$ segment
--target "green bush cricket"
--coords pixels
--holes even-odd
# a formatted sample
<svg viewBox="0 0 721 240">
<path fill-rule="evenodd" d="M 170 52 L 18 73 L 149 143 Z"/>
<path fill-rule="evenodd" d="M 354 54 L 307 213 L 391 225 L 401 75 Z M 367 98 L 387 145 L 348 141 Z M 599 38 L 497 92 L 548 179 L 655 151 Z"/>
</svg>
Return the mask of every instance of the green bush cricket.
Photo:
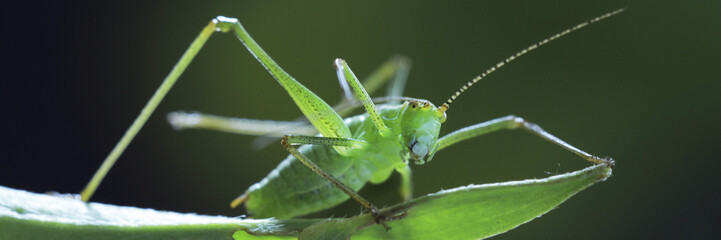
<svg viewBox="0 0 721 240">
<path fill-rule="evenodd" d="M 218 16 L 208 24 L 187 50 L 123 137 L 109 155 L 81 194 L 83 200 L 87 201 L 117 159 L 213 32 L 233 32 L 252 54 L 285 89 L 314 128 L 307 127 L 302 121 L 289 122 L 230 118 L 194 113 L 175 112 L 169 115 L 169 119 L 175 128 L 203 128 L 258 136 L 273 135 L 282 136 L 281 143 L 291 154 L 260 182 L 253 185 L 240 196 L 231 202 L 232 207 L 244 204 L 249 214 L 259 218 L 273 217 L 282 219 L 295 217 L 330 208 L 351 198 L 358 202 L 373 215 L 378 224 L 399 216 L 383 216 L 375 206 L 357 193 L 367 182 L 382 183 L 395 171 L 401 175 L 401 195 L 406 201 L 412 197 L 411 172 L 409 162 L 421 165 L 432 160 L 435 153 L 458 142 L 503 129 L 524 129 L 573 153 L 594 164 L 614 164 L 611 158 L 600 158 L 585 152 L 544 131 L 539 126 L 512 115 L 465 127 L 439 138 L 440 129 L 452 102 L 472 85 L 509 62 L 551 41 L 588 25 L 619 13 L 625 9 L 618 9 L 574 26 L 536 43 L 510 56 L 467 83 L 438 108 L 427 100 L 401 97 L 409 66 L 408 60 L 402 57 L 395 57 L 384 64 L 366 80 L 361 83 L 343 59 L 336 59 L 334 63 L 340 84 L 344 90 L 344 100 L 338 106 L 332 107 L 284 71 L 252 38 L 237 19 Z M 372 99 L 369 94 L 388 81 L 392 81 L 388 97 Z M 343 119 L 349 110 L 362 105 L 367 113 Z"/>
</svg>

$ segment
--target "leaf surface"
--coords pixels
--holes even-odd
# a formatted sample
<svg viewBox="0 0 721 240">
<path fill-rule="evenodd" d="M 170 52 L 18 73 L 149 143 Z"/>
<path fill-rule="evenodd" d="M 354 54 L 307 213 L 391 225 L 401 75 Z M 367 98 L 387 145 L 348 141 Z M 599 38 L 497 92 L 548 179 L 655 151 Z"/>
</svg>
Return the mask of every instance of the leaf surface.
<svg viewBox="0 0 721 240">
<path fill-rule="evenodd" d="M 351 236 L 353 240 L 366 239 L 478 239 L 493 236 L 512 229 L 551 210 L 576 193 L 597 182 L 602 181 L 611 175 L 611 167 L 606 165 L 595 165 L 585 169 L 548 178 L 460 187 L 424 196 L 380 210 L 389 220 L 385 223 L 393 229 L 386 231 L 381 225 L 375 224 L 370 214 L 362 214 L 351 218 L 278 220 L 274 219 L 244 219 L 219 216 L 208 216 L 111 205 L 98 203 L 85 203 L 75 199 L 27 192 L 0 186 L 0 238 L 8 239 L 182 239 L 342 239 Z"/>
<path fill-rule="evenodd" d="M 553 176 L 549 178 L 478 185 L 471 185 L 443 191 L 418 198 L 383 211 L 405 212 L 402 220 L 387 222 L 393 230 L 387 231 L 376 225 L 361 229 L 353 235 L 353 240 L 366 239 L 478 239 L 485 238 L 505 232 L 534 219 L 555 208 L 573 195 L 599 181 L 603 181 L 611 175 L 611 167 L 604 165 L 595 165 L 585 169 L 570 173 Z"/>
</svg>

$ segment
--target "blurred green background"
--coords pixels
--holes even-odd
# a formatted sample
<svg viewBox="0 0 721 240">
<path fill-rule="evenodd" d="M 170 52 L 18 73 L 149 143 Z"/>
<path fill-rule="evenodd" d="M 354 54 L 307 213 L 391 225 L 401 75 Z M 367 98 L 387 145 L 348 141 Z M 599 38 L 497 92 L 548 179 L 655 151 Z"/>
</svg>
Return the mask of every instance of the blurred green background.
<svg viewBox="0 0 721 240">
<path fill-rule="evenodd" d="M 272 57 L 296 78 L 328 102 L 335 103 L 341 94 L 331 62 L 336 57 L 345 58 L 358 76 L 365 76 L 394 53 L 407 55 L 414 61 L 405 95 L 442 103 L 461 85 L 494 64 L 530 44 L 576 24 L 620 7 L 629 7 L 626 12 L 569 35 L 513 62 L 483 81 L 453 103 L 442 133 L 512 113 L 542 125 L 546 130 L 590 153 L 617 159 L 613 178 L 587 189 L 544 216 L 494 239 L 684 239 L 717 237 L 715 229 L 721 222 L 718 189 L 721 103 L 721 2 L 717 1 L 561 1 L 275 1 L 137 1 L 68 3 L 28 1 L 3 9 L 2 66 L 4 75 L 1 86 L 3 142 L 0 152 L 0 185 L 33 191 L 79 192 L 189 44 L 214 15 L 237 17 Z M 228 202 L 271 171 L 287 153 L 276 143 L 261 151 L 251 150 L 252 137 L 205 131 L 174 131 L 164 119 L 169 111 L 184 110 L 262 119 L 292 120 L 301 115 L 288 96 L 231 34 L 214 35 L 103 183 L 92 200 L 100 202 L 206 214 L 240 215 L 244 212 L 228 208 Z M 578 170 L 588 165 L 579 158 L 523 131 L 505 131 L 464 142 L 437 154 L 432 163 L 413 167 L 416 194 L 421 195 L 463 185 L 546 177 L 552 174 Z M 399 202 L 397 175 L 385 184 L 365 187 L 361 193 L 380 206 Z M 356 215 L 361 209 L 356 203 L 351 202 L 313 216 L 319 217 Z"/>
</svg>

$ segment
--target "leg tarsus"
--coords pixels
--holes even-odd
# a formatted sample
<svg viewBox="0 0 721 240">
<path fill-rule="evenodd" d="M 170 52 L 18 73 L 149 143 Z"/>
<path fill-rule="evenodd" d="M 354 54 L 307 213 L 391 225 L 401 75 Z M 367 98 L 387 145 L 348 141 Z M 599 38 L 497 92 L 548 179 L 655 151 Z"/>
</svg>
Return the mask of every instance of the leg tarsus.
<svg viewBox="0 0 721 240">
<path fill-rule="evenodd" d="M 382 214 L 374 207 L 373 208 L 371 211 L 371 214 L 374 219 L 375 223 L 378 224 L 382 225 L 385 229 L 386 231 L 390 231 L 391 229 L 385 222 L 387 221 L 386 216 Z"/>
</svg>

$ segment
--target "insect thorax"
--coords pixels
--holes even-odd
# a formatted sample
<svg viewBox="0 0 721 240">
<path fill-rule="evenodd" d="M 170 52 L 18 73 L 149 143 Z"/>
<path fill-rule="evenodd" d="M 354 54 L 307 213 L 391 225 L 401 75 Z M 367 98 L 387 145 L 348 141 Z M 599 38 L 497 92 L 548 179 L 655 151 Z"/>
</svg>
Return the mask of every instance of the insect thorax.
<svg viewBox="0 0 721 240">
<path fill-rule="evenodd" d="M 368 115 L 364 114 L 344 119 L 352 134 L 352 138 L 368 142 L 370 146 L 360 149 L 353 149 L 343 156 L 328 146 L 305 145 L 298 149 L 312 159 L 322 168 L 352 189 L 357 191 L 368 182 L 381 183 L 388 179 L 394 170 L 406 167 L 409 160 L 413 159 L 416 163 L 428 161 L 435 151 L 436 142 L 441 122 L 432 105 L 421 105 L 406 102 L 402 104 L 378 105 L 378 109 L 385 123 L 392 132 L 391 137 L 382 137 L 373 123 L 368 119 Z M 245 205 L 250 213 L 258 217 L 269 217 L 288 218 L 314 212 L 334 206 L 348 199 L 347 195 L 343 193 L 299 163 L 293 156 L 289 156 L 264 179 L 248 189 L 249 197 Z M 419 155 L 424 152 L 421 146 L 428 146 L 424 155 Z"/>
<path fill-rule="evenodd" d="M 379 136 L 371 140 L 382 142 L 388 141 L 388 144 L 394 144 L 398 145 L 402 162 L 406 163 L 410 160 L 417 164 L 423 164 L 431 159 L 438 147 L 437 142 L 438 136 L 442 123 L 445 119 L 445 114 L 441 112 L 432 104 L 426 101 L 409 101 L 399 105 L 381 105 L 379 111 L 385 123 L 392 132 L 392 136 L 387 139 L 379 140 L 383 137 Z M 373 145 L 377 145 L 372 142 L 368 141 Z"/>
</svg>

